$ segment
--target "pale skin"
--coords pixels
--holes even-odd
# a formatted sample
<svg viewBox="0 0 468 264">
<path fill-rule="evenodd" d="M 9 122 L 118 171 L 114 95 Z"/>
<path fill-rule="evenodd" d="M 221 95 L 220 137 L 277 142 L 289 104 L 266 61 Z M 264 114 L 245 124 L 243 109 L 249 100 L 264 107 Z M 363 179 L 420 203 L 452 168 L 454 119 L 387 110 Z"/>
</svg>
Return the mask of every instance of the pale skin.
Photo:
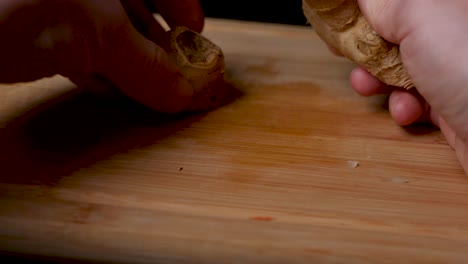
<svg viewBox="0 0 468 264">
<path fill-rule="evenodd" d="M 362 11 L 377 33 L 389 41 L 400 45 L 402 60 L 417 89 L 410 92 L 398 88 L 385 86 L 361 68 L 357 68 L 351 73 L 350 80 L 353 88 L 360 94 L 367 96 L 378 94 L 390 94 L 389 107 L 392 117 L 398 124 L 403 126 L 422 121 L 430 121 L 439 127 L 455 151 L 460 162 L 466 172 L 468 172 L 468 51 L 466 45 L 468 38 L 464 31 L 468 25 L 468 1 L 462 0 L 441 1 L 415 0 L 358 0 Z"/>
<path fill-rule="evenodd" d="M 178 67 L 170 60 L 168 55 L 161 47 L 166 35 L 164 30 L 155 20 L 143 0 L 69 0 L 65 1 L 55 0 L 0 0 L 0 7 L 0 83 L 12 83 L 30 81 L 58 74 L 65 76 L 80 86 L 95 87 L 101 84 L 111 84 L 128 96 L 152 109 L 163 112 L 174 113 L 189 109 L 192 102 L 193 88 L 182 76 Z M 196 31 L 200 32 L 204 24 L 204 16 L 197 0 L 152 0 L 151 2 L 171 27 L 184 26 Z"/>
<path fill-rule="evenodd" d="M 155 110 L 165 112 L 178 112 L 191 108 L 193 89 L 159 44 L 163 42 L 166 33 L 156 21 L 142 0 L 110 0 L 106 1 L 86 0 L 0 0 L 0 58 L 0 83 L 26 82 L 58 74 L 70 78 L 74 83 L 91 86 L 104 80 L 113 84 L 126 95 Z M 400 44 L 403 62 L 418 89 L 410 92 L 383 85 L 364 70 L 357 67 L 351 74 L 350 80 L 354 90 L 365 96 L 386 93 L 390 94 L 389 106 L 392 116 L 399 125 L 407 125 L 420 121 L 431 121 L 440 128 L 455 151 L 464 169 L 468 173 L 468 107 L 468 65 L 467 35 L 463 31 L 468 25 L 468 1 L 462 0 L 441 1 L 437 0 L 359 0 L 361 8 L 366 17 L 379 34 L 389 41 Z M 196 31 L 202 31 L 204 18 L 198 0 L 151 0 L 170 26 L 185 26 Z"/>
</svg>

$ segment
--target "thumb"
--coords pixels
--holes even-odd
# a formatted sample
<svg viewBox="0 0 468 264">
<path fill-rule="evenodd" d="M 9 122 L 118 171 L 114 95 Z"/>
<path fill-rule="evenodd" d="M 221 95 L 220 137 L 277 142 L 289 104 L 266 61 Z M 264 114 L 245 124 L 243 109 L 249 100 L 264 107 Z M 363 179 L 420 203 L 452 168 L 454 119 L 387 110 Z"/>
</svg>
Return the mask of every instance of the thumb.
<svg viewBox="0 0 468 264">
<path fill-rule="evenodd" d="M 110 35 L 110 40 L 104 40 L 101 50 L 102 52 L 95 68 L 97 72 L 107 78 L 115 85 L 126 95 L 144 105 L 157 111 L 169 113 L 176 113 L 186 110 L 190 105 L 194 91 L 192 86 L 182 75 L 177 66 L 163 49 L 145 38 L 141 35 L 128 23 L 124 28 L 115 31 Z"/>
<path fill-rule="evenodd" d="M 366 19 L 374 30 L 382 37 L 388 41 L 396 44 L 400 44 L 402 40 L 408 33 L 410 29 L 409 19 L 413 16 L 408 16 L 408 10 L 412 1 L 398 0 L 358 0 L 361 11 Z"/>
</svg>

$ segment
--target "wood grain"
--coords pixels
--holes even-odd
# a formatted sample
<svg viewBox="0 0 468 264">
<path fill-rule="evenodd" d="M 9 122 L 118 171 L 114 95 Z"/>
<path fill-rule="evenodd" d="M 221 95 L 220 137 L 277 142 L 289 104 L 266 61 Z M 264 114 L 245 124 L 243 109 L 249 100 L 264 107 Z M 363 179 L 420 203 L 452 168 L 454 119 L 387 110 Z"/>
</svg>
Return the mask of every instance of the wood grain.
<svg viewBox="0 0 468 264">
<path fill-rule="evenodd" d="M 0 89 L 0 247 L 4 252 L 71 259 L 124 263 L 457 263 L 464 263 L 468 257 L 468 182 L 452 151 L 438 131 L 423 126 L 404 129 L 395 125 L 386 110 L 384 97 L 360 98 L 348 85 L 348 75 L 353 65 L 343 59 L 332 56 L 310 28 L 259 24 L 210 19 L 207 23 L 206 35 L 222 47 L 226 55 L 229 83 L 243 94 L 235 102 L 210 113 L 172 118 L 152 113 L 124 100 L 103 99 L 85 93 L 58 76 L 28 84 L 3 85 Z"/>
</svg>

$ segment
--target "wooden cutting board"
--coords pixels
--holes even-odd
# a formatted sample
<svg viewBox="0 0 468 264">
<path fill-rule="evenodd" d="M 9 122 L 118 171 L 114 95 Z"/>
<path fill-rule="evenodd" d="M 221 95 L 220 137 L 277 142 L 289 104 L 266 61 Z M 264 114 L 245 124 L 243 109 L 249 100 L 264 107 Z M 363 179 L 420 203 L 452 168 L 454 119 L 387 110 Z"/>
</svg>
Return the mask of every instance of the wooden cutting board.
<svg viewBox="0 0 468 264">
<path fill-rule="evenodd" d="M 468 258 L 468 181 L 449 146 L 439 132 L 429 127 L 401 128 L 394 124 L 385 108 L 385 97 L 361 98 L 350 89 L 348 76 L 353 64 L 331 55 L 310 28 L 259 24 L 210 19 L 204 33 L 223 48 L 226 53 L 229 83 L 243 93 L 235 102 L 209 113 L 172 119 L 151 113 L 124 101 L 103 100 L 80 92 L 66 80 L 57 77 L 37 82 L 0 87 L 0 248 L 7 254 L 22 254 L 70 259 L 135 263 L 465 263 Z"/>
</svg>

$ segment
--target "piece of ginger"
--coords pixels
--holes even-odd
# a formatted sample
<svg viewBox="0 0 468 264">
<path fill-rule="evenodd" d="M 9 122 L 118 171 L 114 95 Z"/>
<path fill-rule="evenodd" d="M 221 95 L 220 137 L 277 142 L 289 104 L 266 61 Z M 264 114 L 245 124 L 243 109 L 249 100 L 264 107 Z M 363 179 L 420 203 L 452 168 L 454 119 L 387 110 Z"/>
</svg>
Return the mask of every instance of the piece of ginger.
<svg viewBox="0 0 468 264">
<path fill-rule="evenodd" d="M 201 111 L 208 110 L 219 107 L 229 92 L 228 86 L 224 84 L 224 67 L 225 69 L 224 55 L 221 49 L 207 38 L 198 33 L 183 27 L 177 27 L 169 31 L 169 43 L 167 52 L 173 59 L 180 68 L 182 73 L 185 77 L 192 85 L 194 89 L 194 94 L 190 111 Z"/>
<path fill-rule="evenodd" d="M 409 89 L 415 86 L 406 71 L 401 60 L 399 46 L 388 42 L 379 36 L 372 28 L 361 13 L 357 0 L 303 0 L 303 11 L 309 22 L 323 41 L 328 45 L 338 51 L 346 57 L 361 66 L 384 83 L 388 85 Z"/>
</svg>

